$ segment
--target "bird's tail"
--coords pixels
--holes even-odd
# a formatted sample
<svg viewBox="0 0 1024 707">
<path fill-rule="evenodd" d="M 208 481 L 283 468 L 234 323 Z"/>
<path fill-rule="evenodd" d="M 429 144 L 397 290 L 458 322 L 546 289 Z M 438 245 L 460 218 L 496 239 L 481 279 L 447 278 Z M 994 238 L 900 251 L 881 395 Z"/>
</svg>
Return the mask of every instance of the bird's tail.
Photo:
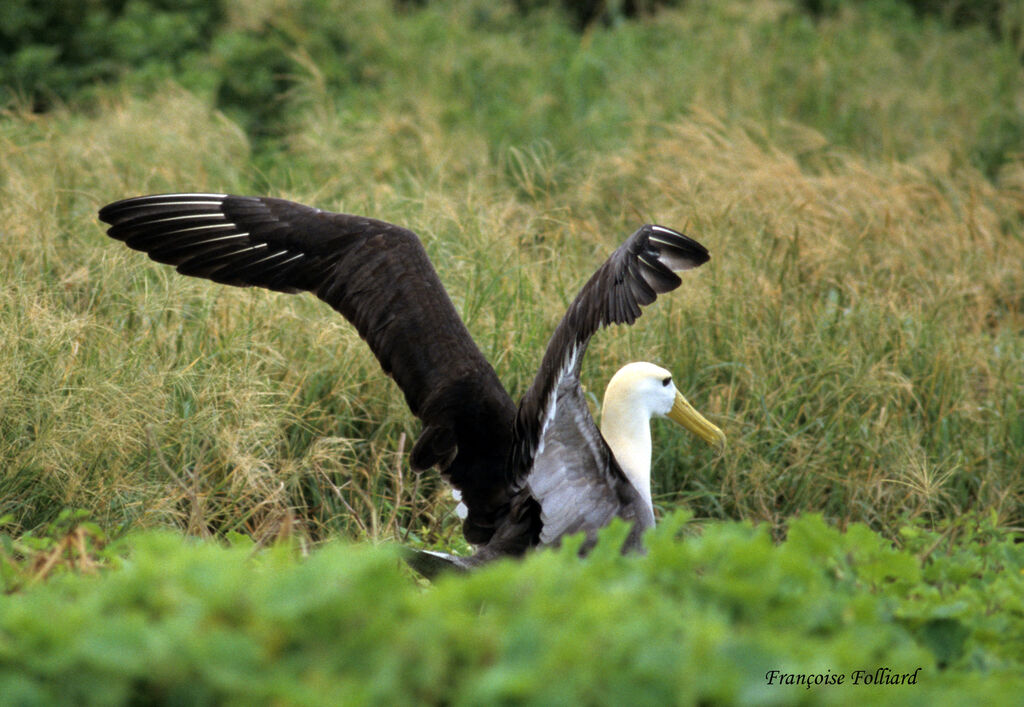
<svg viewBox="0 0 1024 707">
<path fill-rule="evenodd" d="M 441 552 L 403 548 L 403 558 L 410 567 L 425 578 L 432 580 L 446 572 L 454 572 L 463 573 L 468 571 L 470 567 L 465 558 Z"/>
</svg>

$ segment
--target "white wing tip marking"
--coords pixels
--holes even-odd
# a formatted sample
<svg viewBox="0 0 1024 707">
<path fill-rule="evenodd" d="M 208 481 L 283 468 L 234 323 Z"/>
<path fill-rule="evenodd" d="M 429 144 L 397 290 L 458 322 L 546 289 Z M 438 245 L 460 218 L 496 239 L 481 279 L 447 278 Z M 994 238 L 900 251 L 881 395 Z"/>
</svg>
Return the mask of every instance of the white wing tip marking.
<svg viewBox="0 0 1024 707">
<path fill-rule="evenodd" d="M 188 214 L 173 216 L 166 216 L 159 218 L 150 219 L 146 222 L 150 224 L 165 223 L 176 221 L 195 219 L 217 219 L 226 221 L 227 217 L 221 213 L 192 213 Z"/>
<path fill-rule="evenodd" d="M 208 206 L 221 204 L 230 195 L 224 194 L 179 193 L 177 194 L 162 194 L 134 197 L 118 202 L 119 208 L 128 209 L 148 207 L 172 207 L 195 206 Z"/>
<path fill-rule="evenodd" d="M 671 235 L 678 236 L 683 235 L 677 231 L 664 227 L 656 225 L 651 225 L 650 228 L 653 231 L 664 233 Z"/>
<path fill-rule="evenodd" d="M 232 223 L 224 223 L 222 224 L 212 224 L 208 225 L 179 228 L 173 231 L 169 231 L 164 234 L 168 237 L 179 234 L 193 232 L 195 231 L 200 232 L 206 231 L 215 232 L 222 229 L 233 229 L 237 227 Z"/>
<path fill-rule="evenodd" d="M 227 198 L 228 194 L 193 192 L 186 192 L 182 193 L 167 193 L 136 197 L 132 200 L 141 202 L 144 201 L 163 200 L 173 198 L 192 198 L 203 199 L 208 201 L 215 200 L 221 200 Z"/>
</svg>

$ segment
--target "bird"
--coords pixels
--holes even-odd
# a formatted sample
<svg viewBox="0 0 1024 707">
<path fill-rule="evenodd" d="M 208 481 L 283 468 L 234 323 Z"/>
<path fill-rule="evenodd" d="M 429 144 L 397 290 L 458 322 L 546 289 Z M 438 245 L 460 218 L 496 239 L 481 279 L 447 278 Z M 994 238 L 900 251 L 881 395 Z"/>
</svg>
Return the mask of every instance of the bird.
<svg viewBox="0 0 1024 707">
<path fill-rule="evenodd" d="M 501 557 L 520 557 L 532 548 L 558 545 L 564 536 L 584 532 L 583 554 L 596 543 L 597 531 L 617 516 L 632 524 L 621 551 L 642 551 L 642 534 L 655 523 L 650 487 L 651 417 L 668 416 L 714 447 L 724 445 L 724 433 L 695 410 L 677 389 L 668 370 L 647 362 L 628 363 L 611 378 L 604 397 L 601 429 L 591 415 L 580 378 L 582 362 L 592 335 L 610 324 L 631 325 L 657 297 L 681 285 L 679 274 L 709 261 L 708 249 L 692 238 L 663 225 L 645 224 L 628 237 L 584 284 L 551 335 L 534 380 L 516 405 L 466 328 L 417 235 L 409 229 L 375 218 L 327 211 L 280 198 L 202 193 L 176 193 L 132 197 L 108 204 L 98 211 L 109 236 L 184 274 L 238 287 L 256 286 L 287 293 L 311 292 L 343 315 L 368 344 L 385 374 L 392 377 L 422 428 L 408 458 L 414 473 L 436 467 L 458 498 L 463 535 L 475 552 L 464 556 L 432 551 L 411 551 L 406 560 L 428 578 L 447 569 L 466 571 Z"/>
</svg>

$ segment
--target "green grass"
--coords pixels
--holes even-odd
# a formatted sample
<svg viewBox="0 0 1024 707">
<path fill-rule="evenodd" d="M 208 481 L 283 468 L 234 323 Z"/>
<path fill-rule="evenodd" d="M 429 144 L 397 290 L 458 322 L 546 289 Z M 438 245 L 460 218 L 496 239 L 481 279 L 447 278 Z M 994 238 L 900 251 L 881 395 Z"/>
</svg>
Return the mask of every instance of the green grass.
<svg viewBox="0 0 1024 707">
<path fill-rule="evenodd" d="M 405 460 L 419 426 L 352 328 L 314 298 L 235 290 L 179 276 L 106 238 L 94 215 L 100 205 L 125 196 L 173 189 L 267 193 L 401 223 L 418 231 L 471 331 L 515 397 L 527 388 L 551 331 L 579 286 L 634 227 L 648 219 L 683 229 L 710 247 L 714 259 L 630 328 L 600 334 L 584 363 L 585 383 L 598 397 L 609 376 L 626 360 L 651 359 L 671 368 L 688 396 L 727 432 L 730 447 L 721 457 L 657 423 L 654 486 L 659 513 L 685 504 L 701 518 L 765 520 L 781 532 L 792 515 L 816 510 L 840 525 L 861 521 L 893 538 L 907 520 L 934 522 L 970 511 L 994 512 L 1002 528 L 1024 523 L 1024 316 L 1024 161 L 1021 67 L 1013 47 L 986 36 L 859 5 L 815 24 L 785 4 L 701 3 L 581 36 L 543 11 L 523 19 L 485 3 L 392 13 L 384 2 L 356 9 L 321 12 L 307 4 L 273 15 L 262 4 L 228 20 L 242 27 L 276 27 L 295 39 L 293 88 L 280 98 L 286 120 L 276 141 L 251 144 L 238 124 L 211 109 L 210 98 L 167 83 L 143 96 L 110 87 L 84 109 L 62 108 L 40 115 L 14 109 L 0 116 L 0 385 L 0 506 L 14 532 L 40 527 L 66 508 L 84 508 L 104 527 L 171 525 L 201 535 L 404 538 L 459 548 L 460 541 L 450 502 L 435 472 L 412 476 Z"/>
</svg>

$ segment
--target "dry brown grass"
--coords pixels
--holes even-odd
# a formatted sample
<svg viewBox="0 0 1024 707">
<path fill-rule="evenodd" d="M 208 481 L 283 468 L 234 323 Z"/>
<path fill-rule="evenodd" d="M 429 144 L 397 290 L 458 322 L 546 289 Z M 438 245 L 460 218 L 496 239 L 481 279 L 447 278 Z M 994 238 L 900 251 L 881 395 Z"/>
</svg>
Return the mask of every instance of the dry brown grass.
<svg viewBox="0 0 1024 707">
<path fill-rule="evenodd" d="M 400 222 L 418 230 L 469 327 L 515 397 L 527 387 L 551 330 L 582 281 L 624 237 L 645 220 L 683 228 L 710 247 L 714 259 L 630 328 L 605 332 L 595 341 L 585 365 L 586 383 L 597 395 L 612 372 L 626 360 L 651 359 L 670 367 L 691 399 L 726 430 L 730 448 L 721 458 L 658 425 L 655 489 L 663 508 L 688 503 L 704 517 L 745 517 L 781 525 L 794 513 L 818 510 L 844 523 L 860 519 L 891 533 L 902 522 L 988 508 L 1007 526 L 1023 521 L 1024 303 L 1024 161 L 1011 159 L 992 180 L 965 163 L 963 144 L 934 142 L 903 160 L 854 153 L 803 123 L 727 117 L 714 96 L 669 120 L 636 118 L 618 147 L 566 156 L 547 142 L 495 147 L 478 131 L 452 122 L 438 98 L 398 106 L 369 120 L 340 110 L 311 67 L 294 134 L 270 170 L 254 176 L 245 139 L 232 124 L 173 86 L 151 100 L 113 99 L 92 115 L 11 113 L 0 118 L 0 272 L 7 286 L 0 291 L 0 455 L 4 472 L 1 511 L 22 527 L 34 527 L 67 506 L 87 508 L 105 524 L 175 525 L 197 534 L 244 532 L 260 540 L 290 534 L 314 538 L 338 532 L 369 538 L 412 537 L 428 542 L 458 543 L 452 506 L 435 473 L 413 476 L 404 460 L 419 427 L 352 328 L 314 298 L 235 290 L 184 278 L 106 239 L 94 215 L 99 205 L 127 195 L 168 190 L 250 191 L 253 182 L 269 182 L 275 195 Z"/>
</svg>

